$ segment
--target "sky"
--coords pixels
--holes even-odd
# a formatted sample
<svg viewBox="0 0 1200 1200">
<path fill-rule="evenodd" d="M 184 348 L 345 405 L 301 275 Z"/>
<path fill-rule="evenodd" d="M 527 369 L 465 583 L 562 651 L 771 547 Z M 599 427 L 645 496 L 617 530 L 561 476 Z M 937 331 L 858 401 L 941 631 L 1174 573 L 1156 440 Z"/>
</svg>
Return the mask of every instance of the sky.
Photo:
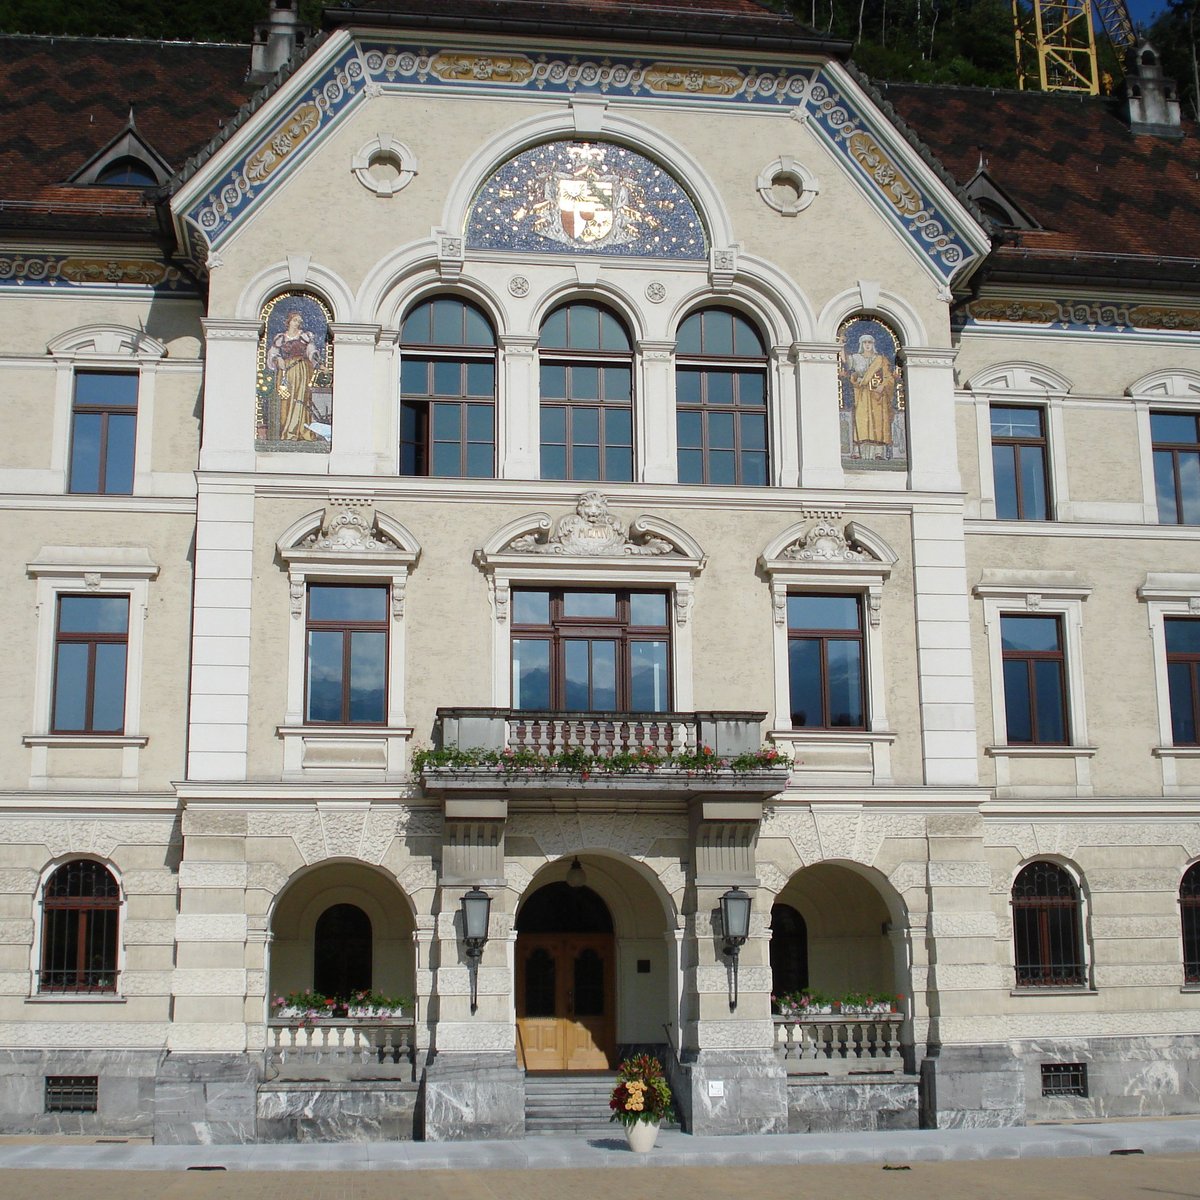
<svg viewBox="0 0 1200 1200">
<path fill-rule="evenodd" d="M 1166 5 L 1164 0 L 1126 0 L 1135 27 L 1148 27 L 1157 15 L 1165 9 Z"/>
</svg>

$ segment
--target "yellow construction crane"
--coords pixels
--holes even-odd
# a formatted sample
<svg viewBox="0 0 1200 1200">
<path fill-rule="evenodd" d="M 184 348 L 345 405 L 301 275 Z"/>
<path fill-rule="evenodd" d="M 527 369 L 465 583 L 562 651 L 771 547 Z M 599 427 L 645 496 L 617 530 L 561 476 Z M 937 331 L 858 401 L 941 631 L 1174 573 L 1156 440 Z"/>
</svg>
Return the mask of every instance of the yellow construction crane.
<svg viewBox="0 0 1200 1200">
<path fill-rule="evenodd" d="M 1012 0 L 1019 87 L 1055 91 L 1072 91 L 1098 95 L 1102 89 L 1096 49 L 1096 27 L 1098 23 L 1116 52 L 1118 63 L 1126 51 L 1137 43 L 1126 0 L 1032 0 L 1028 5 L 1022 0 Z"/>
</svg>

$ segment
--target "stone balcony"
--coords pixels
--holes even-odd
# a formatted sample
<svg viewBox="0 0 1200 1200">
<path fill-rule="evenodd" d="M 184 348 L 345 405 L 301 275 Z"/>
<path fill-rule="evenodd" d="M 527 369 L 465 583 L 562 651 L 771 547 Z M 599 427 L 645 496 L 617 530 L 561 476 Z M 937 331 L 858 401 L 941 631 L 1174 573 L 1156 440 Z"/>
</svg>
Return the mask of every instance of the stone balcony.
<svg viewBox="0 0 1200 1200">
<path fill-rule="evenodd" d="M 445 796 L 447 815 L 484 816 L 482 811 L 451 812 L 471 799 L 583 794 L 592 797 L 703 799 L 712 804 L 724 800 L 759 804 L 787 786 L 789 762 L 782 758 L 775 764 L 760 755 L 764 713 L 723 711 L 678 713 L 540 712 L 490 708 L 439 708 L 435 751 L 419 770 L 427 792 Z"/>
</svg>

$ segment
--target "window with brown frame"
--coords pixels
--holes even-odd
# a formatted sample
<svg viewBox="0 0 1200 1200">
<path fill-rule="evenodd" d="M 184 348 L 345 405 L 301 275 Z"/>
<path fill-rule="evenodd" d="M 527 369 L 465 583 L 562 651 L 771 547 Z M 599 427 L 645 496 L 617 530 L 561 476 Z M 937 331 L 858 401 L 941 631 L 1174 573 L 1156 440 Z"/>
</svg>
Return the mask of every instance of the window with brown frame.
<svg viewBox="0 0 1200 1200">
<path fill-rule="evenodd" d="M 1190 412 L 1150 412 L 1153 463 L 1159 522 L 1165 524 L 1200 524 L 1200 415 Z"/>
<path fill-rule="evenodd" d="M 804 593 L 787 595 L 789 674 L 792 724 L 794 728 L 840 729 L 866 729 L 864 643 L 862 623 L 862 598 L 855 594 Z"/>
<path fill-rule="evenodd" d="M 1184 982 L 1189 985 L 1200 984 L 1200 862 L 1189 867 L 1182 879 L 1179 892 L 1184 964 Z"/>
<path fill-rule="evenodd" d="M 633 480 L 632 348 L 628 330 L 617 315 L 599 304 L 579 302 L 561 306 L 546 317 L 539 335 L 541 457 L 541 478 L 554 480 L 625 481 Z"/>
<path fill-rule="evenodd" d="M 402 327 L 400 475 L 410 476 L 491 478 L 495 473 L 495 415 L 496 359 L 495 336 L 490 321 L 477 307 L 453 296 L 440 296 L 417 304 L 406 317 Z"/>
<path fill-rule="evenodd" d="M 39 992 L 114 993 L 117 984 L 118 934 L 120 895 L 116 879 L 103 864 L 89 860 L 75 860 L 58 867 L 46 882 L 43 891 L 41 966 L 39 973 Z"/>
<path fill-rule="evenodd" d="M 126 595 L 62 595 L 58 596 L 51 728 L 53 733 L 118 734 L 124 733 L 129 600 Z"/>
<path fill-rule="evenodd" d="M 768 479 L 767 385 L 767 356 L 759 333 L 745 317 L 728 309 L 710 308 L 689 315 L 678 328 L 676 351 L 676 398 L 679 483 L 766 486 Z"/>
<path fill-rule="evenodd" d="M 671 650 L 668 594 L 660 591 L 557 589 L 518 589 L 513 591 L 512 672 L 512 708 L 528 711 L 615 712 L 668 712 L 671 707 Z"/>
<path fill-rule="evenodd" d="M 1057 864 L 1039 861 L 1027 865 L 1017 876 L 1012 891 L 1016 985 L 1020 988 L 1061 987 L 1082 987 L 1085 983 L 1085 966 L 1082 955 L 1080 892 L 1070 874 Z"/>
<path fill-rule="evenodd" d="M 76 494 L 132 494 L 133 490 L 139 375 L 128 372 L 80 371 L 74 374 L 68 492 Z"/>
<path fill-rule="evenodd" d="M 990 409 L 996 514 L 999 519 L 1028 520 L 1048 520 L 1050 513 L 1047 479 L 1047 446 L 1044 411 L 1039 407 L 993 405 Z"/>
<path fill-rule="evenodd" d="M 1200 744 L 1200 619 L 1184 617 L 1165 617 L 1164 624 L 1169 695 L 1172 730 L 1172 744 L 1178 746 Z"/>
<path fill-rule="evenodd" d="M 1005 615 L 1001 619 L 1001 644 L 1007 736 L 1007 744 L 1066 745 L 1070 739 L 1066 693 L 1066 665 L 1063 647 L 1061 622 L 1059 616 Z"/>
<path fill-rule="evenodd" d="M 383 724 L 386 719 L 388 640 L 388 587 L 380 585 L 309 584 L 306 633 L 306 722 L 310 724 Z"/>
</svg>

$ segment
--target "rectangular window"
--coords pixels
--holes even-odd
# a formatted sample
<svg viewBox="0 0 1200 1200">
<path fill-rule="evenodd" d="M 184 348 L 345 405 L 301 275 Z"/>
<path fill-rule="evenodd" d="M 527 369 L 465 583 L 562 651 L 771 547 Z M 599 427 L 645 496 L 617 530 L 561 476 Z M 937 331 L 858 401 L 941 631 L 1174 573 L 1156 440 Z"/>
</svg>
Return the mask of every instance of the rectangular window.
<svg viewBox="0 0 1200 1200">
<path fill-rule="evenodd" d="M 861 596 L 814 593 L 787 596 L 789 671 L 792 724 L 794 728 L 839 729 L 866 729 L 864 659 Z"/>
<path fill-rule="evenodd" d="M 51 728 L 54 733 L 115 734 L 124 733 L 129 597 L 121 595 L 62 595 L 58 596 Z"/>
<path fill-rule="evenodd" d="M 1150 416 L 1153 458 L 1159 523 L 1167 524 L 1200 524 L 1200 415 L 1192 413 L 1166 412 L 1152 412 Z"/>
<path fill-rule="evenodd" d="M 600 481 L 630 481 L 633 477 L 632 374 L 627 362 L 584 364 L 543 362 L 541 369 L 541 479 Z"/>
<path fill-rule="evenodd" d="M 1088 1093 L 1087 1086 L 1087 1065 L 1080 1063 L 1041 1064 L 1041 1095 L 1046 1096 L 1060 1096 L 1064 1095 L 1086 1097 Z"/>
<path fill-rule="evenodd" d="M 1200 619 L 1165 617 L 1164 622 L 1173 745 L 1200 745 L 1198 733 L 1200 726 Z"/>
<path fill-rule="evenodd" d="M 388 651 L 388 587 L 380 586 L 311 584 L 308 589 L 308 610 L 306 632 L 306 722 L 312 724 L 383 724 L 386 719 L 386 674 Z"/>
<path fill-rule="evenodd" d="M 401 419 L 400 474 L 408 476 L 464 477 L 491 478 L 495 472 L 494 420 L 495 364 L 493 358 L 467 359 L 405 355 L 401 370 Z"/>
<path fill-rule="evenodd" d="M 1024 520 L 1048 520 L 1050 515 L 1047 482 L 1047 449 L 1043 409 L 1032 407 L 991 406 L 991 421 L 993 470 L 997 518 L 1003 519 Z"/>
<path fill-rule="evenodd" d="M 602 591 L 560 589 L 523 590 L 513 592 L 512 707 L 528 711 L 617 712 L 667 712 L 671 709 L 669 604 L 666 592 Z"/>
<path fill-rule="evenodd" d="M 98 1112 L 98 1076 L 46 1076 L 45 1081 L 45 1113 L 70 1112 Z"/>
<path fill-rule="evenodd" d="M 84 494 L 132 494 L 133 486 L 138 388 L 138 374 L 132 373 L 77 371 L 74 376 L 68 492 Z"/>
<path fill-rule="evenodd" d="M 1069 742 L 1066 696 L 1065 660 L 1060 619 L 1056 616 L 1005 615 L 1001 619 L 1001 635 L 1007 739 L 1010 745 L 1030 744 L 1065 745 Z"/>
</svg>

